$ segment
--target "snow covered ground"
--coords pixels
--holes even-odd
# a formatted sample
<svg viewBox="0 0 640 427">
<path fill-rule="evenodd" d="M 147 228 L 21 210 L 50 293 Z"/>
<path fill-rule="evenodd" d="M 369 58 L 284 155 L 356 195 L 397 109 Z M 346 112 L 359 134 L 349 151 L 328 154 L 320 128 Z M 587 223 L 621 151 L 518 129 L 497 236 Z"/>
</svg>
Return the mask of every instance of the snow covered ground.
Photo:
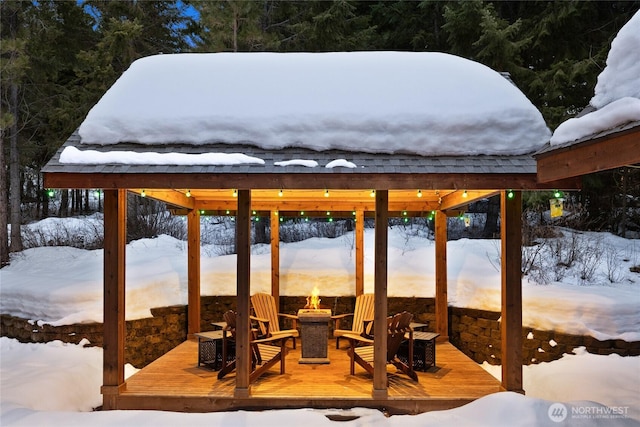
<svg viewBox="0 0 640 427">
<path fill-rule="evenodd" d="M 89 412 L 102 403 L 100 394 L 102 355 L 101 349 L 57 342 L 45 344 L 22 344 L 7 338 L 0 338 L 0 425 L 182 425 L 267 426 L 281 424 L 283 420 L 296 425 L 334 425 L 325 415 L 345 411 L 304 409 L 291 411 L 238 412 L 214 414 L 181 414 L 133 411 Z M 361 416 L 345 425 L 357 426 L 489 425 L 498 426 L 533 425 L 640 425 L 640 357 L 598 356 L 578 348 L 575 355 L 568 355 L 557 361 L 524 367 L 525 397 L 511 393 L 488 396 L 462 408 L 419 415 L 385 417 L 380 412 L 358 408 L 347 413 Z M 582 233 L 582 246 L 598 242 L 601 255 L 607 251 L 615 255 L 615 273 L 603 255 L 588 283 L 575 277 L 582 268 L 578 265 L 559 274 L 564 279 L 540 285 L 523 278 L 523 322 L 528 326 L 605 338 L 640 339 L 640 274 L 629 272 L 629 267 L 640 264 L 640 244 L 608 234 Z M 102 320 L 102 250 L 89 251 L 65 247 L 41 247 L 15 254 L 10 266 L 0 270 L 0 312 L 57 325 Z M 131 242 L 127 247 L 127 319 L 149 317 L 151 307 L 186 303 L 186 243 L 167 236 Z M 324 295 L 352 295 L 354 260 L 353 234 L 333 239 L 315 238 L 281 246 L 281 294 L 286 295 L 307 295 L 316 284 Z M 499 246 L 495 241 L 462 239 L 448 242 L 449 303 L 456 306 L 498 310 L 500 302 Z M 392 227 L 389 236 L 389 296 L 434 296 L 434 243 L 405 227 Z M 216 256 L 217 248 L 209 245 L 202 250 L 202 295 L 235 295 L 235 255 Z M 269 246 L 255 246 L 252 257 L 252 292 L 269 291 Z M 365 291 L 373 290 L 373 232 L 365 230 Z M 485 369 L 499 378 L 500 367 L 485 365 Z M 568 242 L 576 239 L 570 230 L 563 230 Z"/>
</svg>

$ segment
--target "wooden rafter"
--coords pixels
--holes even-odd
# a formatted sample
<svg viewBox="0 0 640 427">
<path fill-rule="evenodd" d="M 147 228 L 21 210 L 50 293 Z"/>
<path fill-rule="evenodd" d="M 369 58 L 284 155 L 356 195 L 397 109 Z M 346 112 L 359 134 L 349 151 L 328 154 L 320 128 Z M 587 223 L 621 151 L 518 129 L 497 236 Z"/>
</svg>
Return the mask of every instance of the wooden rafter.
<svg viewBox="0 0 640 427">
<path fill-rule="evenodd" d="M 540 154 L 536 157 L 539 183 L 545 183 L 588 174 L 629 165 L 640 164 L 640 127 L 635 127 L 626 131 L 557 149 Z"/>
</svg>

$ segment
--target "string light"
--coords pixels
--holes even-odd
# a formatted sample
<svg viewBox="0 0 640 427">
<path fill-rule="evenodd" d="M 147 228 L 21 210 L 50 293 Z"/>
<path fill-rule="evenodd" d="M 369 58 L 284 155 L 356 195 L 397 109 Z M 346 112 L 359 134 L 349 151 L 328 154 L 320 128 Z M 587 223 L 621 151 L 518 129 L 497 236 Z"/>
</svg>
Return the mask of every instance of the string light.
<svg viewBox="0 0 640 427">
<path fill-rule="evenodd" d="M 54 197 L 55 193 L 56 192 L 52 189 L 48 189 L 47 192 L 47 196 L 50 198 Z"/>
<path fill-rule="evenodd" d="M 562 194 L 561 193 L 559 190 L 555 190 L 554 193 L 554 197 L 556 198 L 560 198 Z"/>
<path fill-rule="evenodd" d="M 327 216 L 331 215 L 331 213 L 332 212 L 328 211 L 326 213 Z"/>
<path fill-rule="evenodd" d="M 279 198 L 280 197 L 283 197 L 283 191 L 281 188 L 278 193 Z"/>
<path fill-rule="evenodd" d="M 463 198 L 467 198 L 468 196 L 467 190 L 464 190 L 463 194 L 462 195 Z"/>
<path fill-rule="evenodd" d="M 324 197 L 329 197 L 329 191 L 327 188 L 324 193 Z"/>
<path fill-rule="evenodd" d="M 235 197 L 238 197 L 238 194 L 237 189 L 234 189 L 232 194 L 234 198 Z"/>
<path fill-rule="evenodd" d="M 229 215 L 230 213 L 230 211 L 228 210 L 226 210 L 226 214 Z"/>
<path fill-rule="evenodd" d="M 513 189 L 512 191 L 511 189 L 507 191 L 507 198 L 509 199 L 513 199 L 515 195 Z"/>
<path fill-rule="evenodd" d="M 191 197 L 191 193 L 189 189 L 188 188 L 185 194 L 185 195 L 187 198 Z"/>
<path fill-rule="evenodd" d="M 371 190 L 370 195 L 370 197 L 375 197 L 375 190 Z"/>
<path fill-rule="evenodd" d="M 420 198 L 422 197 L 422 193 L 421 190 L 417 190 L 417 197 Z"/>
<path fill-rule="evenodd" d="M 144 198 L 145 196 L 146 198 L 146 194 L 144 189 L 142 189 L 140 196 Z"/>
</svg>

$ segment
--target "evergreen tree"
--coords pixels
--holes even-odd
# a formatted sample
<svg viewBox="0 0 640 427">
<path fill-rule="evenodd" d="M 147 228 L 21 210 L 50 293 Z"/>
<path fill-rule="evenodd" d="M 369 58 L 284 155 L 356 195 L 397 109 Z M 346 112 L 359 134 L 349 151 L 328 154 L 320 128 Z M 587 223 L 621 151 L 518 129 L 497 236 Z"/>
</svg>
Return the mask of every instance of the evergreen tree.
<svg viewBox="0 0 640 427">
<path fill-rule="evenodd" d="M 223 1 L 201 1 L 193 3 L 200 15 L 200 25 L 202 30 L 197 48 L 198 51 L 215 52 L 246 52 L 272 50 L 277 49 L 276 40 L 268 31 L 270 8 L 273 2 L 245 0 L 240 1 L 230 0 Z"/>
<path fill-rule="evenodd" d="M 423 51 L 445 51 L 447 47 L 445 34 L 442 28 L 444 21 L 444 10 L 447 3 L 438 0 L 408 1 L 383 1 L 374 3 L 370 7 L 371 24 L 376 28 L 376 34 L 371 49 Z"/>
<path fill-rule="evenodd" d="M 2 221 L 5 228 L 8 221 L 11 225 L 11 240 L 9 251 L 22 251 L 21 222 L 21 192 L 20 167 L 19 134 L 24 119 L 20 112 L 22 106 L 21 87 L 25 78 L 29 64 L 26 48 L 26 37 L 22 26 L 25 19 L 24 8 L 28 7 L 28 2 L 3 2 L 0 6 L 0 15 L 2 19 L 2 47 L 0 53 L 2 60 L 2 113 L 3 129 L 0 133 L 2 145 L 1 150 L 5 150 L 4 143 L 5 133 L 9 139 L 9 172 L 8 199 L 4 193 L 1 198 L 9 201 L 9 221 L 4 217 Z M 3 247 L 2 251 L 3 263 L 8 262 L 8 255 L 5 251 L 6 240 L 2 242 Z M 7 191 L 7 184 L 0 185 L 0 190 Z M 0 172 L 5 173 L 4 169 Z"/>
<path fill-rule="evenodd" d="M 369 10 L 362 7 L 361 3 L 345 0 L 333 0 L 331 1 L 319 1 L 293 2 L 297 8 L 298 12 L 295 16 L 295 20 L 290 21 L 287 26 L 285 36 L 280 44 L 280 51 L 304 51 L 315 52 L 368 50 L 374 43 L 376 34 L 375 27 L 371 25 L 369 15 L 362 12 Z"/>
</svg>

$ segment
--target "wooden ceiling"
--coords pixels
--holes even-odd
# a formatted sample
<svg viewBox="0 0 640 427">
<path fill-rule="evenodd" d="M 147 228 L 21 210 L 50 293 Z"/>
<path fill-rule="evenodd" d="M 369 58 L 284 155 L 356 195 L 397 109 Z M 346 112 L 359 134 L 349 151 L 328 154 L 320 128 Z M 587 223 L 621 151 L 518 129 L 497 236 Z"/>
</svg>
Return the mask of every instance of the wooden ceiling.
<svg viewBox="0 0 640 427">
<path fill-rule="evenodd" d="M 375 212 L 375 190 L 345 190 L 328 188 L 316 190 L 296 190 L 262 189 L 251 191 L 251 208 L 256 211 L 265 212 L 275 211 L 282 212 L 295 212 L 322 213 L 331 212 L 335 214 L 340 212 L 350 214 L 358 209 L 367 212 Z M 389 190 L 389 202 L 388 211 L 393 212 L 405 212 L 414 215 L 425 214 L 434 210 L 451 211 L 460 210 L 471 202 L 497 194 L 500 190 L 417 190 Z M 162 201 L 175 208 L 188 210 L 195 209 L 209 213 L 235 211 L 237 204 L 236 189 L 177 189 L 173 190 L 129 189 L 132 193 Z"/>
</svg>

